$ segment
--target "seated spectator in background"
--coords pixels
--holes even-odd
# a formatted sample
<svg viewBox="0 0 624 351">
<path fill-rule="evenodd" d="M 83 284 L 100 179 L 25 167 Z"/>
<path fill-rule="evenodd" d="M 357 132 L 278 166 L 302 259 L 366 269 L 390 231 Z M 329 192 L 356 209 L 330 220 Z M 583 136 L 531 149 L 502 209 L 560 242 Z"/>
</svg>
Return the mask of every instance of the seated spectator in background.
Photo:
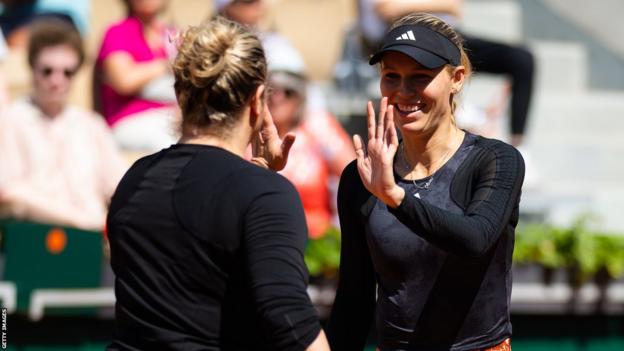
<svg viewBox="0 0 624 351">
<path fill-rule="evenodd" d="M 3 31 L 9 45 L 14 48 L 25 48 L 28 42 L 29 28 L 30 23 L 37 20 L 47 18 L 56 18 L 64 20 L 71 24 L 79 30 L 83 36 L 88 32 L 88 21 L 91 3 L 90 0 L 73 0 L 69 1 L 49 0 L 0 0 L 0 29 Z"/>
<path fill-rule="evenodd" d="M 57 20 L 47 19 L 32 24 L 28 51 L 28 60 L 33 80 L 32 95 L 15 100 L 0 116 L 0 214 L 4 217 L 96 230 L 103 230 L 109 199 L 127 166 L 120 157 L 109 129 L 101 117 L 90 111 L 67 105 L 72 79 L 84 61 L 84 52 L 80 36 L 69 23 Z"/>
<path fill-rule="evenodd" d="M 95 70 L 96 90 L 94 94 L 96 98 L 96 109 L 100 110 L 113 130 L 116 141 L 123 149 L 134 150 L 155 151 L 168 146 L 176 141 L 173 125 L 176 105 L 169 59 L 175 54 L 171 41 L 172 29 L 163 23 L 159 17 L 168 4 L 168 0 L 124 0 L 128 14 L 125 19 L 109 27 L 104 36 L 97 59 Z"/>
<path fill-rule="evenodd" d="M 231 20 L 250 27 L 256 30 L 265 13 L 265 3 L 261 0 L 214 0 L 216 13 Z"/>
<path fill-rule="evenodd" d="M 297 139 L 291 150 L 287 166 L 280 172 L 293 183 L 299 192 L 304 208 L 310 237 L 317 238 L 322 237 L 332 225 L 337 224 L 336 203 L 336 192 L 338 179 L 343 169 L 355 156 L 349 136 L 335 118 L 325 108 L 324 98 L 315 86 L 309 82 L 303 58 L 287 39 L 278 33 L 260 30 L 260 23 L 265 13 L 265 3 L 261 0 L 215 0 L 216 13 L 247 26 L 258 34 L 262 41 L 267 58 L 269 73 L 269 86 L 273 91 L 269 94 L 268 105 L 281 138 L 288 132 L 295 132 Z"/>
<path fill-rule="evenodd" d="M 8 102 L 8 87 L 7 89 L 5 74 L 1 65 L 8 55 L 9 54 L 9 50 L 7 46 L 1 29 L 0 32 L 0 114 Z"/>
<path fill-rule="evenodd" d="M 302 199 L 310 237 L 315 238 L 321 237 L 332 225 L 332 221 L 336 218 L 335 193 L 337 181 L 345 166 L 356 157 L 349 136 L 335 118 L 326 110 L 315 107 L 306 107 L 306 101 L 308 97 L 308 82 L 304 62 L 299 53 L 284 38 L 272 37 L 263 41 L 268 63 L 270 92 L 268 104 L 280 137 L 291 131 L 295 132 L 297 139 L 291 150 L 287 165 L 281 173 L 295 185 Z"/>
</svg>

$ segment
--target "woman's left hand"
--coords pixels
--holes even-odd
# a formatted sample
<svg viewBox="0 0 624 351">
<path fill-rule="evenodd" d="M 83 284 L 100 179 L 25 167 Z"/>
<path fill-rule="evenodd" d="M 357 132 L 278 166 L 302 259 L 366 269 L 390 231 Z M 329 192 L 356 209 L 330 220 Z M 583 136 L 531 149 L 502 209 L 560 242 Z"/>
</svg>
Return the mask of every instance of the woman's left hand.
<svg viewBox="0 0 624 351">
<path fill-rule="evenodd" d="M 357 166 L 360 177 L 366 189 L 389 206 L 395 208 L 400 204 L 404 197 L 405 193 L 403 189 L 397 185 L 394 179 L 393 164 L 394 157 L 398 148 L 398 138 L 393 119 L 394 110 L 392 105 L 388 106 L 387 96 L 381 99 L 379 117 L 378 123 L 375 120 L 375 111 L 372 102 L 369 101 L 367 106 L 368 136 L 369 140 L 365 149 L 360 135 L 355 135 L 353 139 L 357 160 Z"/>
<path fill-rule="evenodd" d="M 283 139 L 280 139 L 277 129 L 273 121 L 272 116 L 267 106 L 265 105 L 261 129 L 257 136 L 252 141 L 252 162 L 262 167 L 278 171 L 282 170 L 286 165 L 290 150 L 295 141 L 296 137 L 294 133 L 290 132 L 285 135 Z"/>
</svg>

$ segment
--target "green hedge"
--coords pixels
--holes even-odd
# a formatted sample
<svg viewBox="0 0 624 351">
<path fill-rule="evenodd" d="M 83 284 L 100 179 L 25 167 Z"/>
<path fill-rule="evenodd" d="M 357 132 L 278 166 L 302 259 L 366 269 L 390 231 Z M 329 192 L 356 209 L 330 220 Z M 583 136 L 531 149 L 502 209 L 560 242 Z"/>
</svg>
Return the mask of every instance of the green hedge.
<svg viewBox="0 0 624 351">
<path fill-rule="evenodd" d="M 563 268 L 575 272 L 575 279 L 577 283 L 581 283 L 602 272 L 606 273 L 610 279 L 616 279 L 624 276 L 624 235 L 593 230 L 589 228 L 590 217 L 584 215 L 569 226 L 558 226 L 542 223 L 520 223 L 516 232 L 515 246 L 513 258 L 515 263 L 521 264 L 534 263 L 553 269 Z"/>
</svg>

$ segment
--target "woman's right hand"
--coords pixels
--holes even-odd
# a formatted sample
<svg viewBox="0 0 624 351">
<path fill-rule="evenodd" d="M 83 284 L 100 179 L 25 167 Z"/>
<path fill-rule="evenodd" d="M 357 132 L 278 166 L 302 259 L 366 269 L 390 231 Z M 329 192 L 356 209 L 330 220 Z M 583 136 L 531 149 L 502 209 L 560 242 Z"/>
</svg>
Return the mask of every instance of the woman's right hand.
<svg viewBox="0 0 624 351">
<path fill-rule="evenodd" d="M 394 117 L 393 105 L 388 106 L 388 101 L 387 97 L 383 97 L 380 104 L 379 119 L 376 123 L 375 112 L 372 102 L 368 101 L 367 108 L 368 134 L 368 142 L 366 148 L 359 134 L 355 135 L 353 139 L 357 160 L 357 166 L 360 177 L 366 189 L 389 206 L 395 208 L 399 206 L 404 197 L 405 193 L 403 189 L 397 185 L 394 179 L 393 164 L 394 157 L 398 148 L 398 138 L 393 119 Z"/>
<path fill-rule="evenodd" d="M 295 134 L 290 132 L 285 135 L 283 139 L 280 138 L 268 107 L 265 104 L 262 123 L 260 131 L 252 141 L 252 162 L 262 167 L 278 171 L 282 170 L 286 165 L 290 150 L 295 141 Z"/>
</svg>

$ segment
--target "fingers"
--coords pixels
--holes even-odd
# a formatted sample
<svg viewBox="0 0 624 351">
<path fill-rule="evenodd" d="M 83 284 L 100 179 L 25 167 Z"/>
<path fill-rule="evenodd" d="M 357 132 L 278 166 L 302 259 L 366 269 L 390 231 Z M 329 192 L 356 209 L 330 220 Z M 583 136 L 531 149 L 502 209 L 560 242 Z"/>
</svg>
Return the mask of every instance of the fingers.
<svg viewBox="0 0 624 351">
<path fill-rule="evenodd" d="M 253 155 L 257 155 L 261 146 L 261 143 L 259 139 L 261 138 L 261 133 L 257 133 L 251 140 L 252 152 Z"/>
<path fill-rule="evenodd" d="M 356 134 L 356 135 L 353 136 L 353 142 L 356 155 L 357 159 L 363 159 L 365 156 L 364 145 L 360 136 Z"/>
<path fill-rule="evenodd" d="M 284 136 L 281 147 L 282 149 L 282 154 L 285 160 L 288 157 L 290 150 L 294 143 L 296 138 L 295 134 L 291 132 L 289 132 Z"/>
<path fill-rule="evenodd" d="M 398 137 L 394 122 L 394 107 L 389 105 L 386 118 L 386 131 L 385 136 L 386 142 L 390 145 L 398 146 L 399 140 L 398 142 Z"/>
<path fill-rule="evenodd" d="M 385 128 L 385 121 L 387 108 L 388 106 L 387 101 L 387 97 L 383 97 L 381 100 L 380 105 L 379 120 L 376 127 L 376 136 L 375 134 L 376 139 L 383 139 L 384 135 Z"/>
<path fill-rule="evenodd" d="M 375 112 L 372 101 L 368 101 L 367 106 L 367 120 L 368 136 L 368 140 L 373 140 L 376 136 L 376 127 L 375 116 Z"/>
<path fill-rule="evenodd" d="M 274 125 L 273 118 L 267 103 L 265 103 L 262 124 L 263 127 L 270 127 Z"/>
</svg>

